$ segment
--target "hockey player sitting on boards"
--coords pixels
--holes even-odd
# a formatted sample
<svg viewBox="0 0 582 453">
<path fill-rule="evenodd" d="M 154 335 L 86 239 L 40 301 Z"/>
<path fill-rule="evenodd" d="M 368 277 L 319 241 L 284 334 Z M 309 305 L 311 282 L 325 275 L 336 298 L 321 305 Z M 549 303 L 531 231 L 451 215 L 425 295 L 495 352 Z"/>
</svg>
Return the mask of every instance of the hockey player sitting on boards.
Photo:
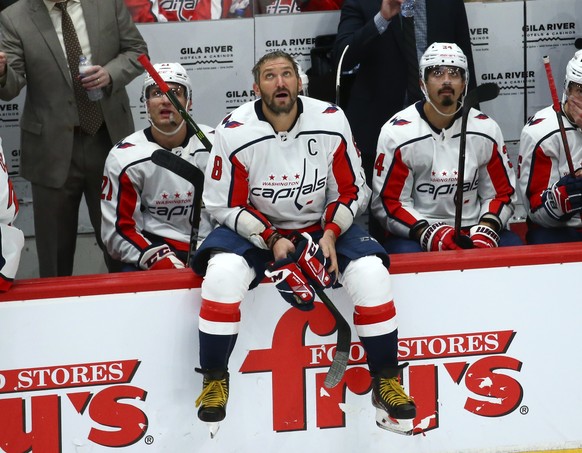
<svg viewBox="0 0 582 453">
<path fill-rule="evenodd" d="M 229 358 L 234 348 L 241 321 L 240 305 L 246 294 L 264 278 L 266 267 L 284 299 L 298 309 L 312 309 L 314 300 L 303 255 L 287 236 L 293 232 L 309 233 L 308 248 L 319 247 L 308 259 L 318 260 L 327 271 L 321 278 L 322 286 L 331 284 L 335 276 L 352 297 L 355 307 L 355 329 L 367 354 L 369 370 L 373 380 L 372 401 L 377 410 L 377 424 L 383 428 L 410 435 L 416 411 L 415 404 L 400 385 L 397 352 L 397 325 L 387 255 L 381 246 L 353 222 L 355 216 L 363 212 L 368 204 L 370 191 L 366 185 L 360 159 L 345 115 L 337 106 L 297 94 L 303 89 L 296 62 L 286 52 L 276 51 L 262 57 L 253 68 L 254 90 L 261 98 L 242 105 L 225 118 L 217 128 L 214 145 L 206 172 L 203 198 L 205 206 L 221 225 L 208 236 L 194 256 L 193 269 L 204 277 L 201 290 L 202 302 L 199 319 L 200 362 L 204 388 L 196 403 L 200 420 L 211 424 L 211 433 L 217 429 L 216 424 L 225 418 L 229 391 Z M 293 195 L 289 196 L 289 187 L 293 187 Z"/>
</svg>

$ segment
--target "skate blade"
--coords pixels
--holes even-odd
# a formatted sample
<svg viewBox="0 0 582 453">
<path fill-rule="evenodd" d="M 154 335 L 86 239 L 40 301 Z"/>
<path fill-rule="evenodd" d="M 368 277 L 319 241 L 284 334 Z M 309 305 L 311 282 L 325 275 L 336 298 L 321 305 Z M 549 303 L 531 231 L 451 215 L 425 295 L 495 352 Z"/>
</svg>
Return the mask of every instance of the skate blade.
<svg viewBox="0 0 582 453">
<path fill-rule="evenodd" d="M 212 439 L 214 439 L 220 427 L 219 422 L 206 422 L 207 427 L 208 426 L 210 433 L 211 440 Z"/>
<path fill-rule="evenodd" d="M 377 426 L 385 430 L 399 434 L 404 435 L 413 435 L 413 419 L 397 419 L 390 417 L 384 410 L 378 409 L 376 411 L 376 422 Z"/>
</svg>

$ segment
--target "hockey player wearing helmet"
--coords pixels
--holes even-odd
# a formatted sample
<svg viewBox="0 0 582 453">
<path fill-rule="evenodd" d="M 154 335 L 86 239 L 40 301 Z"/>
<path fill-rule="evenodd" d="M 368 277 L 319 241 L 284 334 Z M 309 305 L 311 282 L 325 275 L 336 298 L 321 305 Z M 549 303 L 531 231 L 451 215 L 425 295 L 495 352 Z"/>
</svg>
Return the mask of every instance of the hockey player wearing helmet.
<svg viewBox="0 0 582 453">
<path fill-rule="evenodd" d="M 423 98 L 417 80 L 419 58 L 432 42 L 455 42 L 464 52 L 467 57 L 470 75 L 469 89 L 474 88 L 475 82 L 471 37 L 464 0 L 414 0 L 415 17 L 404 17 L 401 13 L 403 0 L 343 0 L 333 53 L 337 67 L 341 59 L 343 75 L 342 80 L 341 107 L 345 109 L 358 147 L 361 152 L 367 183 L 371 188 L 374 164 L 380 130 L 384 123 L 397 112 Z M 374 217 L 370 213 L 368 225 L 371 235 L 377 239 L 381 239 L 383 231 Z"/>
<path fill-rule="evenodd" d="M 518 180 L 519 188 L 528 217 L 528 230 L 526 234 L 526 242 L 532 244 L 570 242 L 582 240 L 582 162 L 582 51 L 577 51 L 567 64 L 561 107 L 562 120 L 575 174 L 570 173 L 558 119 L 552 105 L 542 109 L 530 118 L 522 130 L 520 141 Z"/>
<path fill-rule="evenodd" d="M 382 428 L 410 434 L 416 411 L 415 404 L 406 394 L 398 379 L 402 365 L 398 365 L 396 315 L 386 254 L 382 247 L 352 220 L 367 207 L 370 195 L 347 119 L 337 106 L 300 95 L 302 87 L 296 62 L 287 53 L 276 51 L 263 56 L 254 67 L 254 90 L 261 98 L 244 104 L 227 116 L 216 130 L 216 136 L 205 180 L 204 204 L 221 225 L 208 236 L 194 256 L 193 269 L 204 277 L 202 285 L 202 303 L 199 318 L 200 362 L 204 388 L 197 401 L 198 417 L 216 430 L 216 424 L 225 418 L 229 391 L 228 360 L 235 345 L 241 322 L 240 305 L 248 291 L 258 285 L 266 275 L 274 281 L 283 298 L 296 309 L 309 310 L 314 308 L 313 284 L 323 287 L 331 286 L 334 274 L 354 300 L 354 325 L 366 353 L 373 384 L 372 401 L 377 410 L 377 424 Z M 305 234 L 299 242 L 290 241 L 289 236 L 293 231 Z"/>
<path fill-rule="evenodd" d="M 383 127 L 380 134 L 373 177 L 372 211 L 385 229 L 384 247 L 390 253 L 450 250 L 462 248 L 453 240 L 456 207 L 455 200 L 463 98 L 467 91 L 467 60 L 460 48 L 453 43 L 432 43 L 422 57 L 419 64 L 419 83 L 425 99 L 395 114 Z M 521 244 L 519 237 L 505 228 L 513 212 L 516 199 L 515 178 L 500 129 L 495 121 L 476 109 L 471 109 L 468 118 L 464 189 L 463 194 L 462 233 L 469 236 L 474 247 L 483 248 Z"/>
<path fill-rule="evenodd" d="M 184 267 L 189 248 L 191 229 L 190 217 L 194 192 L 193 185 L 169 171 L 154 164 L 151 160 L 152 152 L 161 148 L 171 151 L 204 171 L 209 153 L 149 74 L 143 82 L 142 99 L 145 104 L 151 126 L 134 133 L 115 145 L 106 160 L 101 201 L 102 213 L 102 239 L 112 257 L 124 263 L 124 270 L 152 270 Z M 192 91 L 190 79 L 184 67 L 177 63 L 158 63 L 153 66 L 188 111 L 192 104 Z M 210 228 L 204 209 L 200 235 Z M 213 140 L 213 130 L 207 126 L 199 125 L 209 140 Z"/>
</svg>

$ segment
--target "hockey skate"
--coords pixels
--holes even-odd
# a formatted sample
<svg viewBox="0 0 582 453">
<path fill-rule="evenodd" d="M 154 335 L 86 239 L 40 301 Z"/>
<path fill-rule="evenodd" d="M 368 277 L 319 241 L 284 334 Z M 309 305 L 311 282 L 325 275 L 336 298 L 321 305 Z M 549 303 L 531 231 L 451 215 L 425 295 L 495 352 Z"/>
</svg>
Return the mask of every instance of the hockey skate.
<svg viewBox="0 0 582 453">
<path fill-rule="evenodd" d="M 211 438 L 214 438 L 219 428 L 219 422 L 225 418 L 229 391 L 229 373 L 225 370 L 206 370 L 196 369 L 196 371 L 203 374 L 203 389 L 195 404 L 199 408 L 198 413 L 198 418 L 202 421 L 206 422 L 210 431 Z"/>
<path fill-rule="evenodd" d="M 373 377 L 372 402 L 373 406 L 376 407 L 376 422 L 377 426 L 383 429 L 400 434 L 407 435 L 412 435 L 413 431 L 413 420 L 416 415 L 416 407 L 414 402 L 405 392 L 398 379 L 398 374 L 399 368 L 391 368 Z"/>
</svg>

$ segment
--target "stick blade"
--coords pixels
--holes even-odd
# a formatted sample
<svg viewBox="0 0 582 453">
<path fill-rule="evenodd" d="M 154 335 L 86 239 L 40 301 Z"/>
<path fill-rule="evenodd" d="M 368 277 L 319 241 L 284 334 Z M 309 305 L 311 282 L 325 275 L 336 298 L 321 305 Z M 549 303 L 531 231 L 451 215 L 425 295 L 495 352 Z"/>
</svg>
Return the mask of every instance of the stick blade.
<svg viewBox="0 0 582 453">
<path fill-rule="evenodd" d="M 336 351 L 331 365 L 325 378 L 324 385 L 327 388 L 333 388 L 343 379 L 349 359 L 351 344 L 351 329 L 349 324 L 326 294 L 321 288 L 316 288 L 317 294 L 334 318 L 336 323 L 337 339 Z"/>
<path fill-rule="evenodd" d="M 325 388 L 333 388 L 342 380 L 346 370 L 347 365 L 349 358 L 349 352 L 341 351 L 339 349 L 339 344 L 333 360 L 333 361 L 328 371 L 324 383 Z"/>
<path fill-rule="evenodd" d="M 489 101 L 495 99 L 499 94 L 500 90 L 499 85 L 493 82 L 482 84 L 477 87 L 479 98 L 479 102 L 484 102 Z"/>
<path fill-rule="evenodd" d="M 498 85 L 493 82 L 488 82 L 490 83 L 485 83 L 478 86 L 467 94 L 463 102 L 463 113 L 464 115 L 468 114 L 469 110 L 474 107 L 479 103 L 489 101 L 495 99 L 499 94 L 500 89 Z"/>
<path fill-rule="evenodd" d="M 153 152 L 151 156 L 152 162 L 157 165 L 164 168 L 181 177 L 192 184 L 196 188 L 203 187 L 204 175 L 201 170 L 200 170 L 189 162 L 165 149 L 158 149 Z"/>
</svg>

